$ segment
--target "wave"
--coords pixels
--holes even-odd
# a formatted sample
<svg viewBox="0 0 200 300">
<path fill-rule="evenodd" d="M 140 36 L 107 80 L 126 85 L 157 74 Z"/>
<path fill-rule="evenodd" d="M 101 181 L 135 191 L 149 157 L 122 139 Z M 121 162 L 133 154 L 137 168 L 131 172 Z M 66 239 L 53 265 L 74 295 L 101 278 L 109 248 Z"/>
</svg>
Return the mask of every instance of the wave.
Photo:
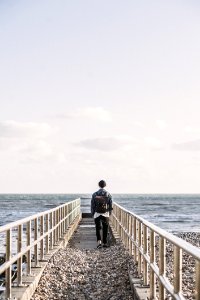
<svg viewBox="0 0 200 300">
<path fill-rule="evenodd" d="M 163 223 L 188 223 L 188 220 L 184 220 L 183 219 L 179 220 L 162 220 Z"/>
</svg>

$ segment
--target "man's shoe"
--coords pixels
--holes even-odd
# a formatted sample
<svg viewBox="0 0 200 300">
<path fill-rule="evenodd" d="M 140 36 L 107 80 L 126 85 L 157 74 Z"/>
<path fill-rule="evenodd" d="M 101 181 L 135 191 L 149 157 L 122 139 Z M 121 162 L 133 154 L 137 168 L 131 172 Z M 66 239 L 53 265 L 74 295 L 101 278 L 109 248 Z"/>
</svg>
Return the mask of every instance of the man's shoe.
<svg viewBox="0 0 200 300">
<path fill-rule="evenodd" d="M 104 248 L 108 248 L 110 246 L 107 244 L 108 243 L 104 244 L 103 245 Z"/>
<path fill-rule="evenodd" d="M 99 244 L 97 245 L 97 249 L 99 249 L 103 247 L 101 246 L 103 245 Z"/>
</svg>

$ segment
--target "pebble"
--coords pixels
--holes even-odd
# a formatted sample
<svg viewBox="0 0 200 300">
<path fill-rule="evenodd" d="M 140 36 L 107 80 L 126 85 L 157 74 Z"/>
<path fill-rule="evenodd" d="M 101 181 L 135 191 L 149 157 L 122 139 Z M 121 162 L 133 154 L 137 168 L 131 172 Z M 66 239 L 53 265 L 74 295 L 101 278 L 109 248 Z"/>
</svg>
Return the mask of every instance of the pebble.
<svg viewBox="0 0 200 300">
<path fill-rule="evenodd" d="M 183 251 L 182 264 L 182 293 L 186 300 L 194 300 L 195 298 L 195 261 L 191 256 L 184 252 Z M 174 276 L 173 263 L 173 245 L 167 241 L 166 246 L 166 276 L 173 285 Z M 200 248 L 200 233 L 196 232 L 184 232 L 180 233 L 174 233 L 174 235 L 178 236 L 178 237 L 183 239 L 195 246 Z M 157 252 L 157 264 L 158 262 L 158 254 Z M 167 299 L 171 299 L 169 295 L 168 295 Z M 157 247 L 158 245 L 158 239 L 157 241 Z"/>
<path fill-rule="evenodd" d="M 72 300 L 110 300 L 133 299 L 132 293 L 128 277 L 128 268 L 133 275 L 137 276 L 137 269 L 129 255 L 125 250 L 122 244 L 119 241 L 117 244 L 105 249 L 94 249 L 90 250 L 86 249 L 79 249 L 75 248 L 69 244 L 65 249 L 60 249 L 54 257 L 48 264 L 41 278 L 38 286 L 31 300 L 45 300 L 49 299 L 54 300 L 59 299 Z"/>
<path fill-rule="evenodd" d="M 38 286 L 31 300 L 57 300 L 59 299 L 68 300 L 126 300 L 133 299 L 133 297 L 128 278 L 128 270 L 134 277 L 138 277 L 137 268 L 131 258 L 125 250 L 122 244 L 118 243 L 106 249 L 95 249 L 91 250 L 85 249 L 76 249 L 69 243 L 65 249 L 60 249 L 54 257 L 48 264 L 41 278 Z M 183 252 L 182 275 L 182 292 L 184 297 L 188 300 L 195 299 L 195 260 L 189 255 Z M 173 285 L 174 274 L 173 276 L 173 245 L 167 242 L 166 247 L 166 276 Z M 190 232 L 185 233 L 176 233 L 177 236 L 200 248 L 200 233 Z M 159 249 L 158 239 L 156 239 L 156 261 L 159 263 L 158 253 Z M 172 299 L 169 294 L 166 299 Z"/>
</svg>

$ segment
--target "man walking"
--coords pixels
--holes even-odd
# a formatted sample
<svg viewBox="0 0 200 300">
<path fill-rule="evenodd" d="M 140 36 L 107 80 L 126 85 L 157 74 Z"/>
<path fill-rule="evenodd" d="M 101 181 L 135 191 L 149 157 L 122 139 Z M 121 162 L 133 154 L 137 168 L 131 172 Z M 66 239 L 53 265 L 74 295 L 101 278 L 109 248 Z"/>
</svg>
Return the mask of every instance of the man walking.
<svg viewBox="0 0 200 300">
<path fill-rule="evenodd" d="M 110 214 L 111 216 L 112 206 L 112 198 L 111 194 L 107 191 L 105 190 L 106 182 L 102 179 L 99 183 L 99 185 L 100 189 L 92 195 L 91 204 L 91 213 L 94 218 L 96 229 L 97 244 L 97 248 L 101 248 L 102 246 L 102 241 L 103 243 L 103 247 L 108 247 L 107 240 L 108 233 L 109 219 Z M 103 241 L 101 238 L 101 234 L 100 232 L 101 228 L 101 224 L 103 228 Z"/>
</svg>

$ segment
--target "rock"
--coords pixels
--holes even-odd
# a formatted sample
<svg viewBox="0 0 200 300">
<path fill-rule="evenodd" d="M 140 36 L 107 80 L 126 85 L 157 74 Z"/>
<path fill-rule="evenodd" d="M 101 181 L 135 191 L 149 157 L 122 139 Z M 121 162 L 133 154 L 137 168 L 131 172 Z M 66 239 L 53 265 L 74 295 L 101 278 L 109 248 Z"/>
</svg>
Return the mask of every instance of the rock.
<svg viewBox="0 0 200 300">
<path fill-rule="evenodd" d="M 41 278 L 38 286 L 31 300 L 63 299 L 68 300 L 100 300 L 111 299 L 115 300 L 120 299 L 132 299 L 132 293 L 128 278 L 128 268 L 133 274 L 137 274 L 137 269 L 132 260 L 121 243 L 119 243 L 109 248 L 98 250 L 97 249 L 91 250 L 78 249 L 70 247 L 70 243 L 65 249 L 60 249 L 54 257 L 53 262 L 55 263 L 49 262 Z"/>
</svg>

